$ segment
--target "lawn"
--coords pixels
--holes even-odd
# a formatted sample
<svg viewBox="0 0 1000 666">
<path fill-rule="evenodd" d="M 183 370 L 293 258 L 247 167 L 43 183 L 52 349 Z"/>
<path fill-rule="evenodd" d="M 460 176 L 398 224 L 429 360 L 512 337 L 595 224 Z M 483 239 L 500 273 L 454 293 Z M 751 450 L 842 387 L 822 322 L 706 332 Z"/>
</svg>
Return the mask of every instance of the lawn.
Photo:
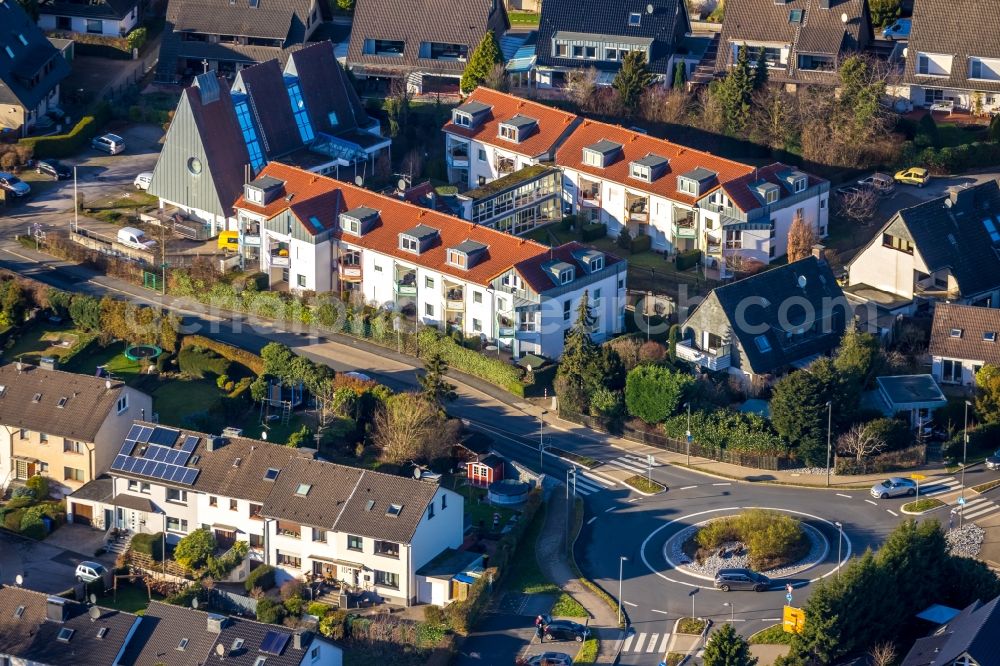
<svg viewBox="0 0 1000 666">
<path fill-rule="evenodd" d="M 98 599 L 98 605 L 108 608 L 131 613 L 142 613 L 150 602 L 146 589 L 140 584 L 120 583 L 116 594 L 110 591 Z M 153 600 L 163 600 L 162 596 L 154 594 Z"/>
<path fill-rule="evenodd" d="M 752 645 L 758 644 L 763 645 L 777 644 L 786 645 L 791 644 L 794 634 L 783 630 L 782 624 L 774 624 L 750 636 L 748 642 Z"/>
<path fill-rule="evenodd" d="M 482 525 L 484 529 L 492 529 L 494 513 L 499 513 L 501 527 L 507 523 L 517 512 L 507 507 L 490 505 L 486 499 L 487 491 L 483 488 L 477 488 L 464 484 L 454 489 L 466 498 L 465 505 L 465 513 L 469 525 L 476 526 Z"/>
<path fill-rule="evenodd" d="M 589 614 L 583 606 L 567 593 L 562 592 L 549 613 L 554 617 L 588 618 Z"/>
<path fill-rule="evenodd" d="M 978 493 L 984 493 L 1000 485 L 1000 480 L 995 480 L 980 484 L 972 487 L 972 490 Z"/>
<path fill-rule="evenodd" d="M 540 13 L 534 12 L 511 11 L 508 14 L 509 19 L 512 26 L 538 26 L 540 18 Z"/>
<path fill-rule="evenodd" d="M 128 383 L 138 377 L 142 369 L 140 362 L 127 359 L 124 354 L 125 343 L 117 342 L 104 347 L 96 344 L 76 355 L 61 368 L 66 371 L 82 374 L 94 375 L 97 367 L 103 366 L 115 377 L 119 378 Z"/>
<path fill-rule="evenodd" d="M 579 664 L 591 664 L 595 663 L 599 653 L 599 640 L 596 638 L 588 638 L 583 644 L 574 659 L 574 663 Z"/>
<path fill-rule="evenodd" d="M 702 633 L 706 625 L 706 621 L 702 619 L 698 618 L 685 617 L 680 619 L 677 629 L 678 633 L 698 635 Z"/>
<path fill-rule="evenodd" d="M 68 358 L 78 353 L 92 341 L 94 336 L 80 332 L 69 326 L 47 325 L 39 324 L 31 327 L 21 334 L 11 348 L 3 353 L 6 357 L 36 364 L 41 357 L 55 357 L 61 359 Z"/>
<path fill-rule="evenodd" d="M 152 393 L 154 408 L 159 416 L 159 422 L 165 425 L 181 426 L 190 425 L 189 419 L 192 415 L 205 412 L 220 399 L 221 393 L 212 380 L 204 379 L 196 380 L 174 380 L 162 381 L 158 387 Z"/>
<path fill-rule="evenodd" d="M 902 511 L 917 513 L 926 512 L 944 505 L 943 502 L 935 498 L 921 498 L 921 499 L 902 505 Z"/>
<path fill-rule="evenodd" d="M 543 527 L 545 511 L 544 506 L 537 513 L 525 532 L 510 570 L 507 584 L 510 589 L 526 594 L 556 594 L 560 593 L 559 587 L 548 581 L 541 571 L 535 556 L 535 545 Z"/>
<path fill-rule="evenodd" d="M 651 481 L 644 476 L 638 475 L 633 475 L 633 476 L 625 480 L 625 483 L 638 491 L 650 494 L 655 494 L 665 490 L 665 486 L 655 481 Z"/>
</svg>

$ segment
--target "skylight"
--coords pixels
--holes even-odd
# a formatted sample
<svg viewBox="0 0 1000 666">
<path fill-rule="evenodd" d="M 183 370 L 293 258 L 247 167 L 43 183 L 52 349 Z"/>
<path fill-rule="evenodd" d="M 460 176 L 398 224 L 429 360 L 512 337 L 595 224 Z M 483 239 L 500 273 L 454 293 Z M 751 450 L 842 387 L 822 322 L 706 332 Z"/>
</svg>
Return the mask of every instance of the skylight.
<svg viewBox="0 0 1000 666">
<path fill-rule="evenodd" d="M 311 484 L 304 483 L 300 483 L 297 487 L 295 494 L 301 496 L 307 496 L 311 489 Z"/>
<path fill-rule="evenodd" d="M 771 351 L 771 346 L 768 340 L 764 335 L 759 335 L 754 340 L 756 345 L 758 349 L 761 353 L 765 353 Z"/>
<path fill-rule="evenodd" d="M 233 642 L 231 649 L 231 651 L 236 651 L 242 648 L 244 644 L 244 638 L 236 638 Z"/>
<path fill-rule="evenodd" d="M 63 408 L 67 402 L 68 398 L 64 396 L 65 397 L 61 397 L 57 403 L 57 407 L 59 408 Z"/>
<path fill-rule="evenodd" d="M 394 504 L 390 504 L 386 510 L 386 516 L 398 517 L 400 515 L 403 508 L 402 505 Z"/>
<path fill-rule="evenodd" d="M 176 649 L 180 651 L 184 651 L 189 643 L 189 639 L 185 637 L 180 640 L 176 648 Z"/>
<path fill-rule="evenodd" d="M 14 617 L 20 619 L 22 616 L 25 611 L 25 606 L 21 605 L 22 606 L 18 606 L 14 613 Z"/>
<path fill-rule="evenodd" d="M 75 632 L 75 630 L 67 627 L 64 627 L 59 630 L 57 637 L 57 640 L 61 642 L 68 643 Z"/>
<path fill-rule="evenodd" d="M 310 216 L 308 219 L 315 229 L 321 232 L 324 228 L 322 224 L 319 219 L 315 216 Z"/>
<path fill-rule="evenodd" d="M 632 12 L 629 16 L 629 25 L 633 27 L 638 27 L 641 23 L 641 14 L 637 12 Z"/>
<path fill-rule="evenodd" d="M 997 333 L 995 332 L 983 332 L 983 340 L 989 342 L 996 342 Z"/>
<path fill-rule="evenodd" d="M 990 236 L 991 240 L 994 244 L 1000 244 L 1000 230 L 999 232 L 993 219 L 987 218 L 983 220 L 983 224 Z"/>
<path fill-rule="evenodd" d="M 370 499 L 366 501 L 366 511 L 371 511 L 375 505 L 375 501 Z"/>
<path fill-rule="evenodd" d="M 801 23 L 803 16 L 803 10 L 799 9 L 792 9 L 789 13 L 789 23 Z"/>
<path fill-rule="evenodd" d="M 955 338 L 961 338 L 962 336 L 963 330 L 958 328 L 952 328 L 950 331 L 950 337 Z"/>
<path fill-rule="evenodd" d="M 264 475 L 264 480 L 273 481 L 277 478 L 280 470 L 273 468 L 269 468 Z"/>
<path fill-rule="evenodd" d="M 107 634 L 110 628 L 106 627 L 101 627 L 97 633 L 96 638 L 99 639 L 104 639 L 104 638 Z"/>
</svg>

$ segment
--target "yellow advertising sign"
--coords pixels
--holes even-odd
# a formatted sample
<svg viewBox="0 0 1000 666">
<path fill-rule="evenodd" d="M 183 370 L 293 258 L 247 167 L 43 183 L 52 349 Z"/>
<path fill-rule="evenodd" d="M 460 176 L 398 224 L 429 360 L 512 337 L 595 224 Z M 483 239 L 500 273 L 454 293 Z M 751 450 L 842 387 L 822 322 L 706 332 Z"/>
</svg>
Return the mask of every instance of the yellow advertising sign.
<svg viewBox="0 0 1000 666">
<path fill-rule="evenodd" d="M 786 605 L 784 607 L 782 629 L 788 633 L 801 633 L 803 629 L 805 617 L 803 610 Z"/>
</svg>

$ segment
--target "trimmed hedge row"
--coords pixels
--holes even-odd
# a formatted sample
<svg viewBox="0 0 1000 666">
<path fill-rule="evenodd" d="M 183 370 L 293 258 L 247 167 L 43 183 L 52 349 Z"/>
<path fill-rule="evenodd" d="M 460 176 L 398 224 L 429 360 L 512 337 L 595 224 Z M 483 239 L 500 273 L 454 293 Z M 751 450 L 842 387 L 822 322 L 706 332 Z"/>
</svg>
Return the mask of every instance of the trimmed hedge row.
<svg viewBox="0 0 1000 666">
<path fill-rule="evenodd" d="M 581 233 L 581 237 L 584 242 L 587 242 L 603 238 L 607 235 L 607 225 L 602 223 L 590 223 L 582 226 Z"/>
<path fill-rule="evenodd" d="M 632 239 L 630 242 L 629 250 L 632 255 L 650 250 L 652 240 L 650 236 L 643 234 Z"/>
<path fill-rule="evenodd" d="M 426 357 L 434 350 L 439 351 L 450 367 L 489 382 L 523 398 L 525 386 L 523 382 L 524 371 L 518 367 L 499 359 L 493 358 L 461 346 L 449 337 L 441 335 L 437 329 L 427 327 L 418 334 L 418 346 L 421 357 Z"/>
<path fill-rule="evenodd" d="M 224 358 L 244 366 L 251 370 L 254 374 L 260 375 L 264 373 L 264 363 L 261 357 L 237 347 L 199 335 L 188 335 L 181 340 L 181 350 L 191 347 L 198 347 L 212 351 Z"/>
<path fill-rule="evenodd" d="M 141 533 L 134 535 L 130 542 L 131 549 L 135 551 L 149 556 L 156 561 L 161 561 L 163 557 L 163 552 L 162 548 L 163 542 L 163 532 L 155 533 Z"/>
<path fill-rule="evenodd" d="M 274 587 L 275 583 L 275 570 L 273 566 L 267 565 L 261 565 L 251 571 L 244 584 L 247 591 L 252 591 L 255 587 L 259 587 L 263 590 L 267 590 Z"/>
<path fill-rule="evenodd" d="M 702 257 L 702 251 L 697 249 L 695 250 L 691 250 L 679 252 L 675 258 L 675 265 L 678 271 L 686 270 L 697 265 L 700 261 Z"/>
<path fill-rule="evenodd" d="M 70 157 L 82 150 L 85 146 L 109 120 L 111 115 L 110 108 L 106 103 L 101 103 L 96 108 L 93 115 L 83 116 L 67 134 L 23 138 L 19 143 L 33 148 L 36 157 L 62 158 Z"/>
<path fill-rule="evenodd" d="M 188 345 L 182 348 L 178 355 L 178 361 L 181 372 L 191 376 L 202 378 L 207 374 L 213 374 L 220 377 L 227 375 L 231 361 L 209 350 L 200 347 Z"/>
</svg>

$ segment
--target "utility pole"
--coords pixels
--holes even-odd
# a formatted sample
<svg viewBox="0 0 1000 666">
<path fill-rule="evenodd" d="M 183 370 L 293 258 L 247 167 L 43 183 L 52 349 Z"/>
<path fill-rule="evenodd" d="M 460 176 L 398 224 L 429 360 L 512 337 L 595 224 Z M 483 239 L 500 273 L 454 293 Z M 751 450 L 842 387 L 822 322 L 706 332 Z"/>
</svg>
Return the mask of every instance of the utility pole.
<svg viewBox="0 0 1000 666">
<path fill-rule="evenodd" d="M 79 204 L 77 184 L 77 167 L 73 166 L 74 190 L 74 220 L 73 229 L 74 233 L 78 233 L 79 228 L 78 225 L 78 218 Z"/>
<path fill-rule="evenodd" d="M 691 423 L 691 406 L 690 402 L 686 402 L 687 414 L 687 420 L 686 443 L 687 465 L 690 468 L 690 449 L 692 440 Z"/>
<path fill-rule="evenodd" d="M 831 455 L 832 449 L 831 445 L 832 425 L 832 400 L 827 402 L 826 405 L 828 408 L 828 426 L 827 449 L 827 462 L 826 485 L 828 488 L 831 484 Z"/>
<path fill-rule="evenodd" d="M 968 431 L 968 409 L 971 405 L 971 401 L 965 400 L 964 411 L 963 444 L 963 455 L 961 477 L 961 495 L 960 499 L 961 511 L 959 515 L 959 527 L 961 528 L 963 524 L 965 505 L 965 475 L 967 459 Z"/>
</svg>

